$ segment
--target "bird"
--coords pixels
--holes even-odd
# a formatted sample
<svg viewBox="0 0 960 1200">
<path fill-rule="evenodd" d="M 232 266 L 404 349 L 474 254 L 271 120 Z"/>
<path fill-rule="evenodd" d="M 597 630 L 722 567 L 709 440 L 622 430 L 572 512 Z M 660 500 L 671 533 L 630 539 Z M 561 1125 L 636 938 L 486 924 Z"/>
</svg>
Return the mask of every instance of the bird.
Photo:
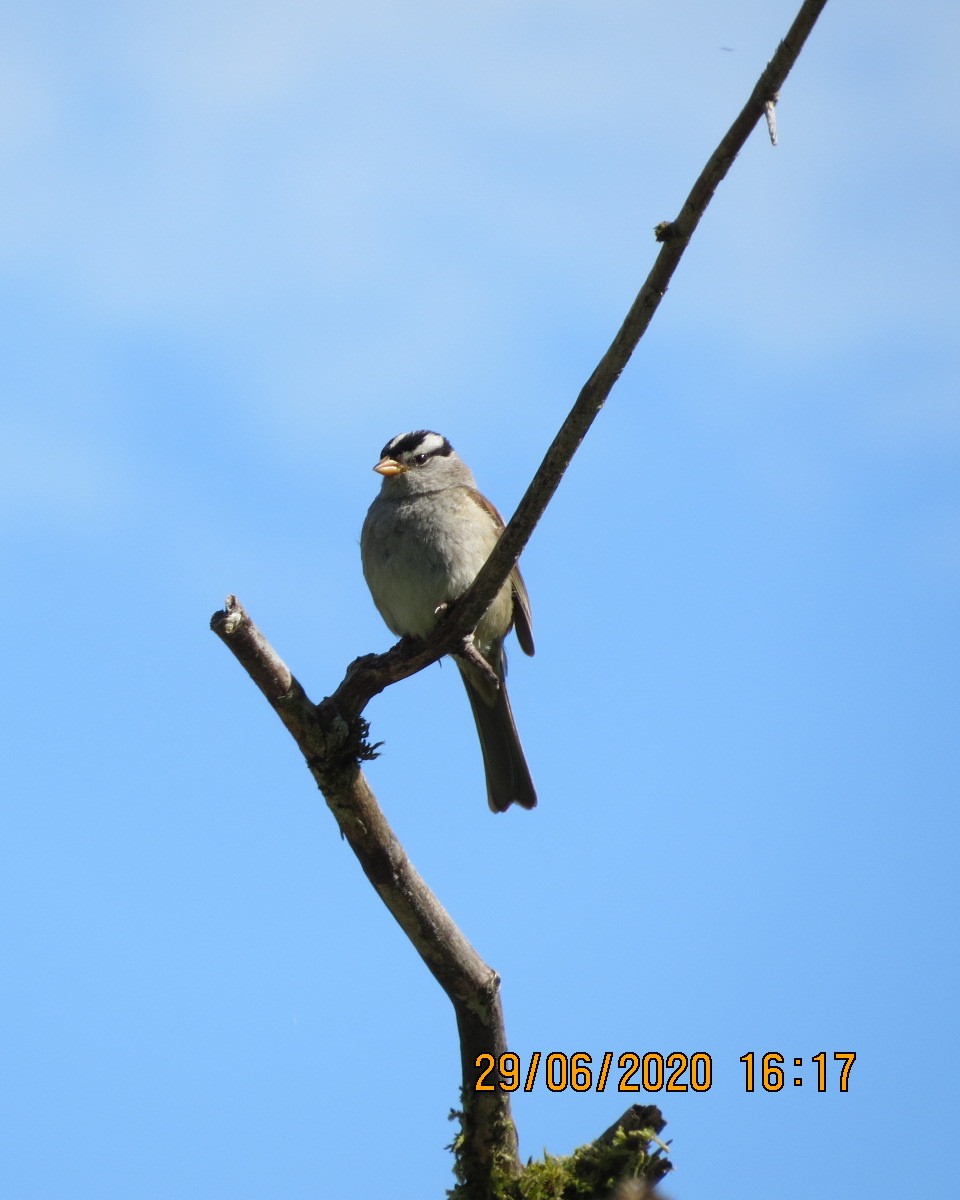
<svg viewBox="0 0 960 1200">
<path fill-rule="evenodd" d="M 502 516 L 477 488 L 474 475 L 443 434 L 422 429 L 397 435 L 385 445 L 373 470 L 382 476 L 381 488 L 367 511 L 360 542 L 363 573 L 375 605 L 388 628 L 398 637 L 425 638 L 433 631 L 442 612 L 469 588 L 505 528 Z M 453 656 L 463 679 L 480 742 L 489 808 L 499 814 L 515 803 L 526 810 L 536 807 L 537 796 L 516 728 L 506 688 L 506 655 L 502 644 L 513 627 L 522 651 L 534 655 L 530 602 L 523 579 L 516 565 L 474 631 L 473 644 L 497 679 L 464 656 Z"/>
</svg>

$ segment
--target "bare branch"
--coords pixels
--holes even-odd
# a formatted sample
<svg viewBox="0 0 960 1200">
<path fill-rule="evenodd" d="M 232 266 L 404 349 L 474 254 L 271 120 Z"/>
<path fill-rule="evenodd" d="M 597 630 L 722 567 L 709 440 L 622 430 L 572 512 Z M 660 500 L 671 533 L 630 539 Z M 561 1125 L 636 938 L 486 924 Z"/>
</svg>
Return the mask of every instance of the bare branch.
<svg viewBox="0 0 960 1200">
<path fill-rule="evenodd" d="M 692 236 L 716 190 L 757 123 L 765 117 L 768 104 L 773 104 L 827 0 L 805 0 L 786 36 L 761 75 L 748 100 L 709 159 L 674 221 L 660 223 L 655 232 L 663 247 L 614 340 L 578 396 L 499 541 L 469 590 L 448 610 L 432 637 L 423 641 L 399 643 L 385 655 L 367 656 L 354 664 L 329 702 L 347 716 L 357 716 L 373 696 L 390 684 L 419 671 L 453 649 L 476 626 L 520 556 L 576 452 L 651 321 Z"/>
<path fill-rule="evenodd" d="M 340 829 L 377 892 L 454 1006 L 460 1039 L 465 1139 L 460 1154 L 475 1165 L 474 1176 L 495 1166 L 509 1174 L 518 1172 L 517 1142 L 506 1091 L 477 1092 L 477 1055 L 489 1052 L 497 1062 L 507 1048 L 497 974 L 486 965 L 417 872 L 386 819 L 356 761 L 358 751 L 349 729 L 341 722 L 330 726 L 238 601 L 230 595 L 223 610 L 213 615 L 210 625 L 250 675 L 296 741 Z"/>
<path fill-rule="evenodd" d="M 683 254 L 716 189 L 758 121 L 767 115 L 827 0 L 805 0 L 792 26 L 758 81 L 751 96 L 705 166 L 674 222 L 663 222 L 655 231 L 662 248 L 625 321 L 559 430 L 514 515 L 473 585 L 448 611 L 429 640 L 403 639 L 386 654 L 365 656 L 352 663 L 335 694 L 314 707 L 300 685 L 233 596 L 210 624 L 241 662 L 297 742 L 339 826 L 370 881 L 454 1005 L 460 1038 L 463 1091 L 463 1135 L 456 1154 L 467 1186 L 464 1195 L 487 1197 L 495 1176 L 518 1174 L 517 1140 L 506 1092 L 477 1092 L 477 1054 L 492 1054 L 495 1062 L 507 1047 L 496 973 L 483 962 L 415 870 L 387 822 L 357 764 L 371 754 L 361 713 L 369 700 L 388 685 L 410 675 L 448 653 L 464 650 L 465 642 L 515 564 L 573 457 L 647 328 Z"/>
<path fill-rule="evenodd" d="M 763 114 L 767 100 L 777 95 L 827 0 L 805 0 L 789 31 L 759 79 L 748 100 L 700 174 L 675 221 L 658 227 L 658 240 L 663 242 L 659 255 L 614 340 L 583 389 L 556 436 L 510 522 L 471 588 L 451 611 L 450 620 L 467 631 L 477 623 L 517 561 L 575 453 L 641 339 L 661 301 L 680 260 L 715 191 Z"/>
</svg>

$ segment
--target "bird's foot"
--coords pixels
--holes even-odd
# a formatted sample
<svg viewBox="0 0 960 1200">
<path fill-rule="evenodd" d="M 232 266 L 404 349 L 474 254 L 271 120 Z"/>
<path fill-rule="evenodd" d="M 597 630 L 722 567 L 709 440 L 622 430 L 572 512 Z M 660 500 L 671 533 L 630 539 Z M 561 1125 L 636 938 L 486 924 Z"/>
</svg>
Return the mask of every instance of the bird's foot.
<svg viewBox="0 0 960 1200">
<path fill-rule="evenodd" d="M 493 694 L 500 690 L 501 682 L 499 677 L 489 662 L 477 648 L 472 634 L 464 638 L 460 647 L 456 653 L 457 657 L 464 660 L 474 669 Z"/>
</svg>

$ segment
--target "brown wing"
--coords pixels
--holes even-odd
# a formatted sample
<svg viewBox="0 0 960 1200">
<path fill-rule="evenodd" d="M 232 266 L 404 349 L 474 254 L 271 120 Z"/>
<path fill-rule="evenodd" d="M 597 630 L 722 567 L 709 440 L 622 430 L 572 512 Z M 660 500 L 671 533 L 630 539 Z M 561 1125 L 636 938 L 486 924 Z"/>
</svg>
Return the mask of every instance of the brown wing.
<svg viewBox="0 0 960 1200">
<path fill-rule="evenodd" d="M 518 566 L 515 566 L 509 577 L 514 601 L 513 616 L 518 641 L 521 648 L 528 656 L 533 656 L 535 652 L 532 630 L 532 619 L 528 592 Z M 479 491 L 471 488 L 471 494 L 479 505 L 491 516 L 500 533 L 505 527 L 505 522 L 497 508 Z"/>
<path fill-rule="evenodd" d="M 519 645 L 525 654 L 533 656 L 535 652 L 532 630 L 532 621 L 529 598 L 524 581 L 518 567 L 515 567 L 510 577 L 512 583 L 514 600 L 514 614 L 515 628 Z"/>
</svg>

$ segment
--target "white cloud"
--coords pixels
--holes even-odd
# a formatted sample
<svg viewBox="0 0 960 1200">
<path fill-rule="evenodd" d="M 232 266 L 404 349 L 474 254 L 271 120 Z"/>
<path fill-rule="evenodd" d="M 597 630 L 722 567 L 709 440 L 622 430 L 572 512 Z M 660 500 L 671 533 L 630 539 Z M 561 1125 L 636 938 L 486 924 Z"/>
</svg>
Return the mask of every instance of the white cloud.
<svg viewBox="0 0 960 1200">
<path fill-rule="evenodd" d="M 719 6 L 560 3 L 422 4 L 412 8 L 368 0 L 349 7 L 257 3 L 124 7 L 62 29 L 20 27 L 8 85 L 18 117 L 5 143 L 9 182 L 0 195 L 0 258 L 10 275 L 49 291 L 103 330 L 168 330 L 215 355 L 235 354 L 237 367 L 262 390 L 264 418 L 300 422 L 312 380 L 364 378 L 377 390 L 458 359 L 477 331 L 565 329 L 571 311 L 591 309 L 614 329 L 655 254 L 651 225 L 672 214 L 793 14 L 753 0 Z M 772 151 L 758 134 L 724 183 L 679 273 L 653 337 L 681 318 L 687 339 L 722 338 L 734 353 L 794 363 L 825 362 L 918 326 L 947 338 L 952 325 L 957 232 L 943 217 L 943 197 L 957 190 L 956 146 L 944 126 L 950 73 L 942 67 L 959 20 L 950 6 L 930 4 L 877 19 L 864 40 L 859 7 L 828 9 L 781 100 L 781 147 Z"/>
</svg>

